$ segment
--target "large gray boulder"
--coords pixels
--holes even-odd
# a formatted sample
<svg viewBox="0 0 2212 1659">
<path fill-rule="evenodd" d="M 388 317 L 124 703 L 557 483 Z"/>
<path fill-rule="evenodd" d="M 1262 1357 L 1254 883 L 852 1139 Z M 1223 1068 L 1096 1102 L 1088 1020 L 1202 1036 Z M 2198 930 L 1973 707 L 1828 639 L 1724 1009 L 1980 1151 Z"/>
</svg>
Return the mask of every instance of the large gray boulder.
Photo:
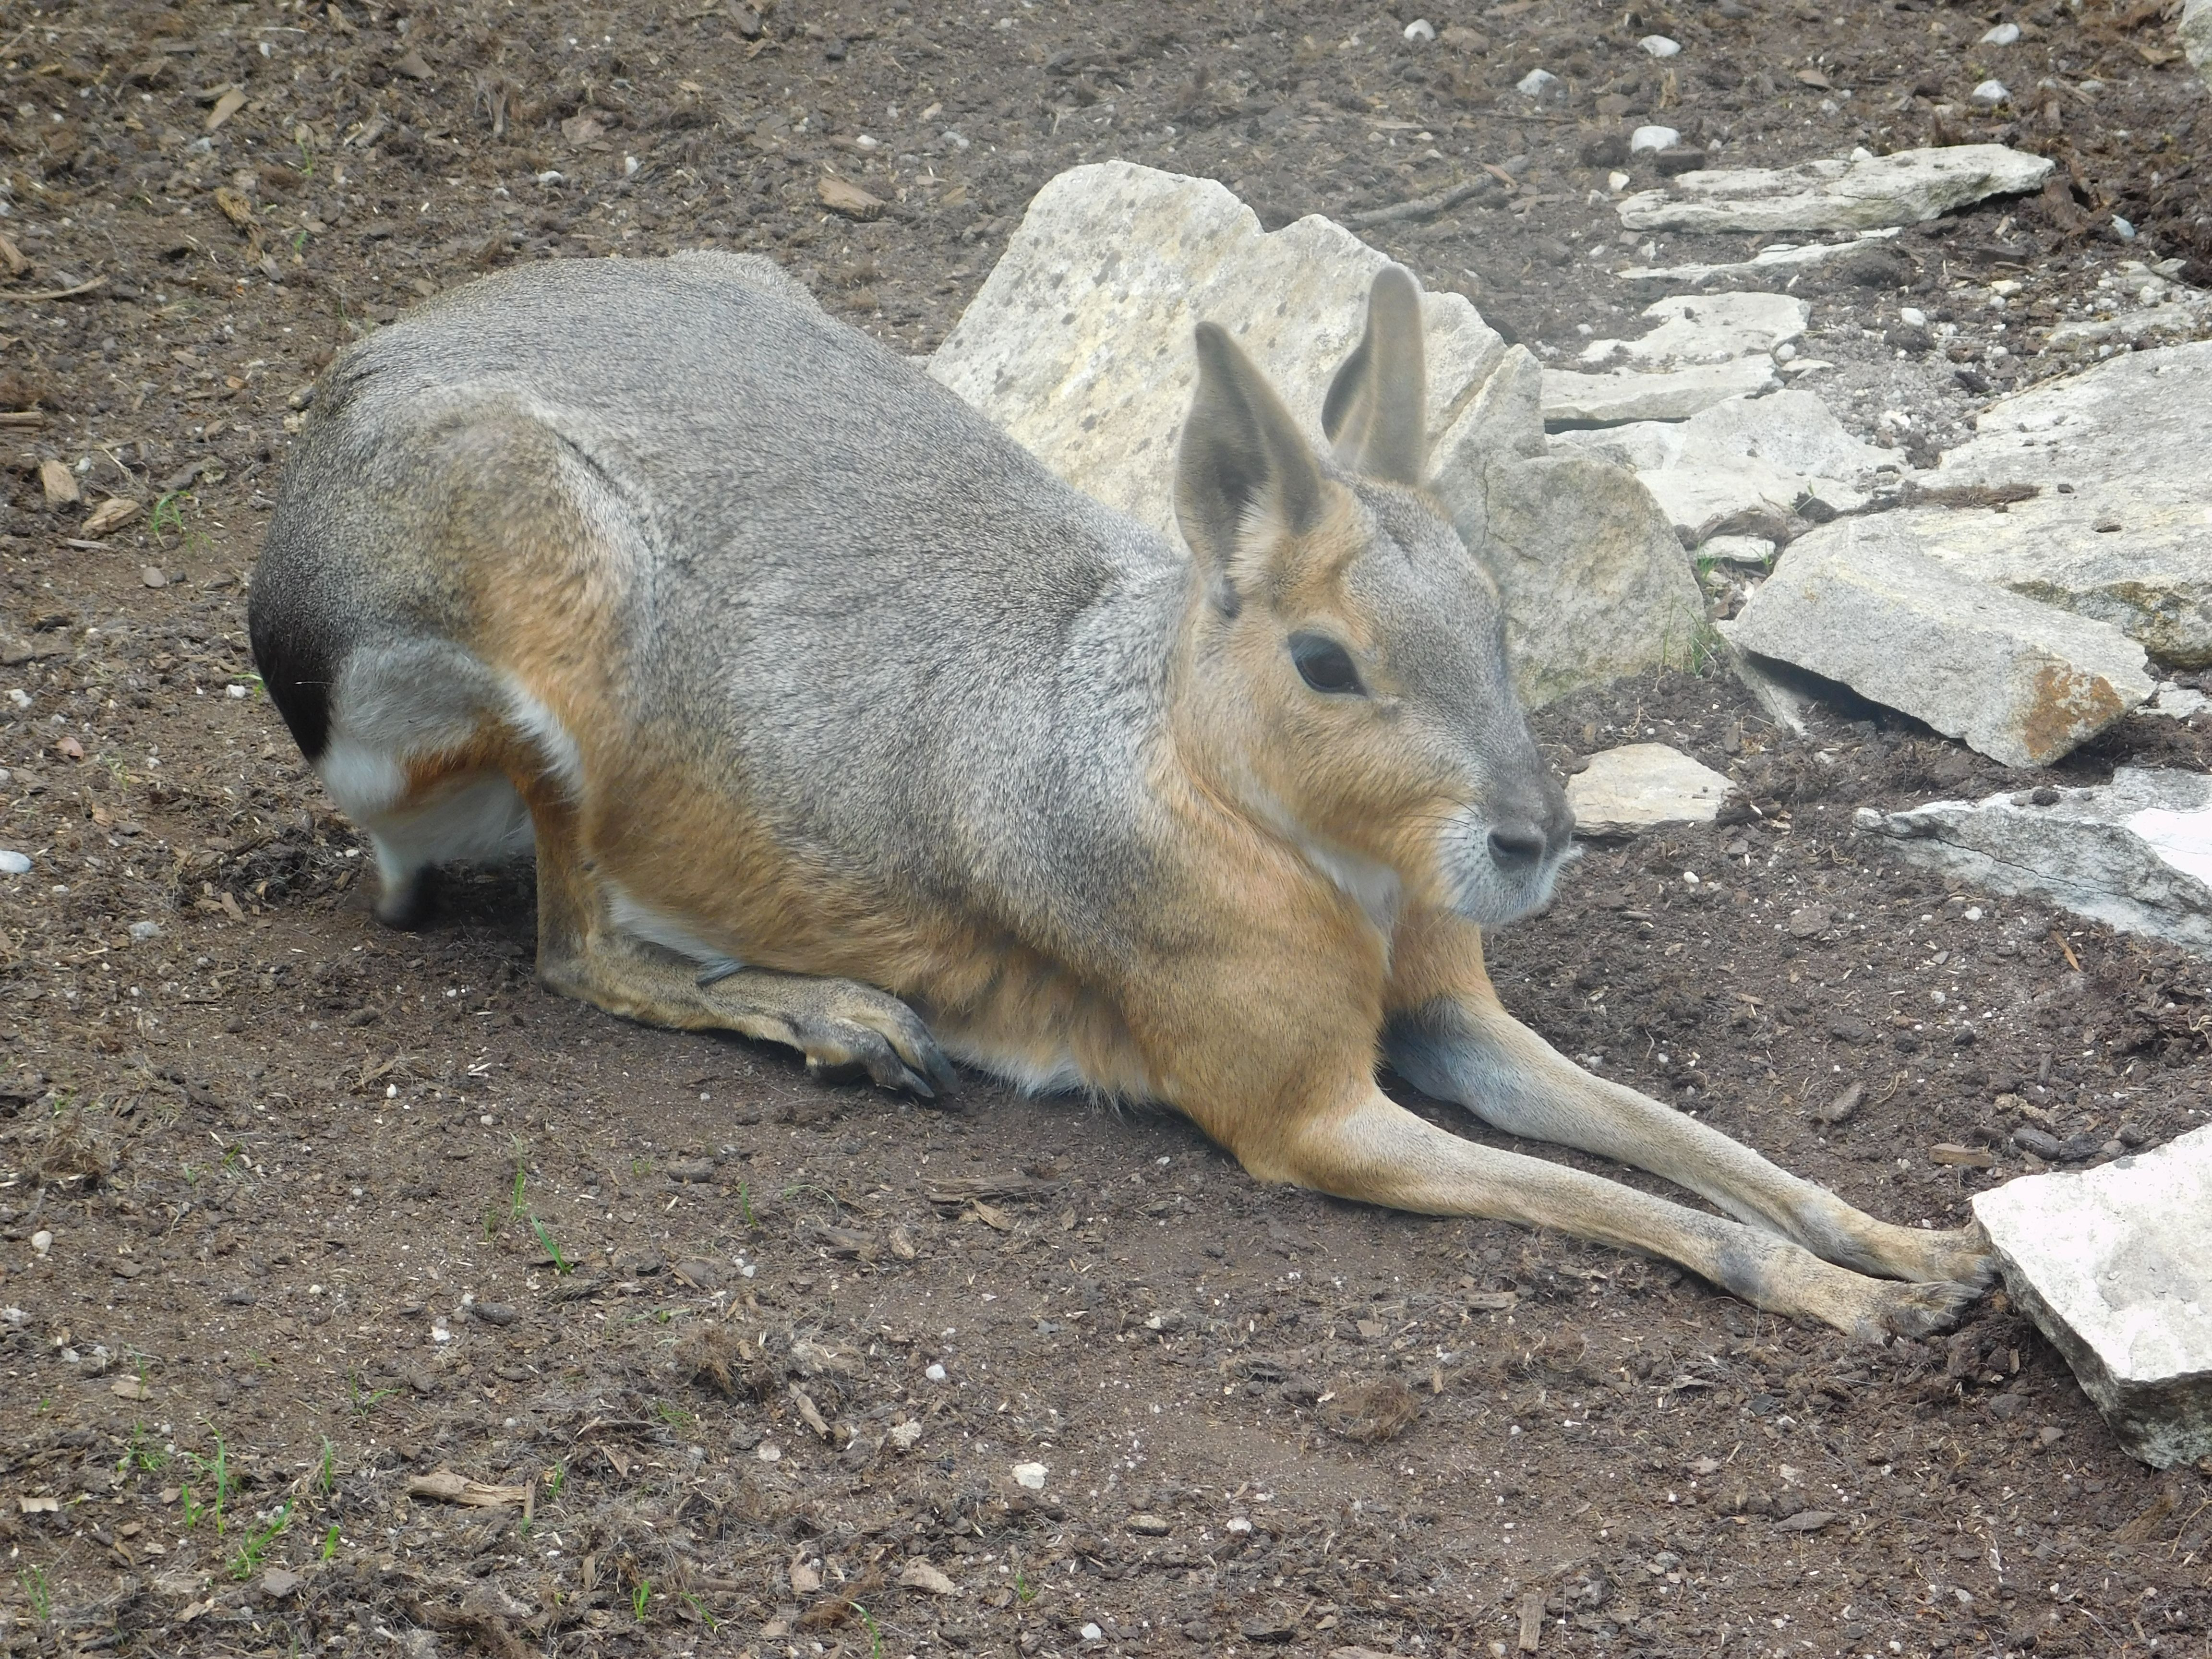
<svg viewBox="0 0 2212 1659">
<path fill-rule="evenodd" d="M 1975 580 L 1931 557 L 1883 516 L 1838 520 L 1792 543 L 1772 576 L 1753 592 L 1735 620 L 1730 637 L 1735 646 L 1842 682 L 1870 699 L 1909 714 L 2009 766 L 2047 766 L 2145 700 L 2152 691 L 2141 647 L 2117 629 Z"/>
<path fill-rule="evenodd" d="M 1621 223 L 1630 229 L 1718 232 L 1856 231 L 1918 223 L 1994 195 L 2015 194 L 2040 187 L 2054 162 L 1997 144 L 1971 144 L 1900 151 L 1881 157 L 1859 149 L 1847 160 L 1824 159 L 1784 169 L 1709 169 L 1681 173 L 1658 188 L 1626 197 L 1616 208 Z"/>
<path fill-rule="evenodd" d="M 2197 1129 L 2161 1147 L 2081 1173 L 2050 1173 L 2018 1179 L 1974 1198 L 1973 1209 L 1996 1250 L 2008 1292 L 2058 1348 L 2126 1451 L 2157 1468 L 2177 1468 L 2212 1455 L 2212 1127 Z"/>
<path fill-rule="evenodd" d="M 2212 88 L 2212 0 L 2185 0 L 2179 22 L 2179 34 L 2185 54 L 2191 65 L 2198 70 L 2209 88 Z"/>
<path fill-rule="evenodd" d="M 1312 216 L 1267 234 L 1253 212 L 1221 185 L 1118 161 L 1072 168 L 1041 189 L 989 277 L 927 366 L 932 374 L 1004 427 L 1064 479 L 1172 537 L 1174 454 L 1196 378 L 1189 331 L 1209 319 L 1231 330 L 1314 431 L 1328 380 L 1360 337 L 1369 284 L 1387 258 L 1329 220 Z M 1519 685 L 1532 702 L 1686 656 L 1703 607 L 1686 561 L 1662 518 L 1628 474 L 1601 463 L 1544 457 L 1539 369 L 1525 351 L 1509 352 L 1466 298 L 1431 292 L 1424 297 L 1434 483 L 1473 549 L 1498 568 Z"/>
<path fill-rule="evenodd" d="M 2037 898 L 2111 927 L 2202 951 L 2212 951 L 2212 778 L 2193 773 L 2121 767 L 2107 786 L 1994 794 L 1979 801 L 1940 800 L 1892 812 L 1860 809 L 1856 828 L 1890 839 L 1900 858 L 1995 890 Z"/>
<path fill-rule="evenodd" d="M 1627 470 L 1589 457 L 1547 454 L 1540 410 L 1543 372 L 1532 353 L 1516 345 L 1458 421 L 1435 441 L 1433 485 L 1468 544 L 1481 556 L 1500 586 L 1517 690 L 1531 708 L 1641 668 L 1691 664 L 1704 623 L 1705 607 L 1688 562 L 1663 512 Z"/>
<path fill-rule="evenodd" d="M 2212 341 L 2124 355 L 1995 403 L 1978 416 L 1976 437 L 1943 457 L 1936 473 L 1920 481 L 1966 504 L 1923 507 L 1892 515 L 1896 532 L 1959 573 L 2118 627 L 2161 661 L 2190 668 L 2212 665 Z M 1999 495 L 2035 491 L 1996 513 L 1972 493 L 1994 489 Z"/>
</svg>

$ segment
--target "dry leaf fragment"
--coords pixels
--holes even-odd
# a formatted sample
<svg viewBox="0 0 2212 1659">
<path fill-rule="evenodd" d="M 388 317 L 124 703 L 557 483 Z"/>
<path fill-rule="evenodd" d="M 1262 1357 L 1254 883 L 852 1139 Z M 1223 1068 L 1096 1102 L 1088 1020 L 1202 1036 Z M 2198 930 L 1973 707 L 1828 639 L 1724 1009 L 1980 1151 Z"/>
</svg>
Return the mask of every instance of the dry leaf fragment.
<svg viewBox="0 0 2212 1659">
<path fill-rule="evenodd" d="M 816 1563 L 809 1559 L 806 1547 L 802 1546 L 800 1552 L 793 1559 L 788 1569 L 788 1577 L 793 1592 L 799 1595 L 810 1595 L 820 1590 L 822 1582 L 821 1571 Z"/>
<path fill-rule="evenodd" d="M 487 1485 L 447 1469 L 441 1469 L 409 1479 L 407 1496 L 454 1503 L 474 1507 L 495 1507 L 522 1503 L 529 1494 L 524 1486 Z"/>
<path fill-rule="evenodd" d="M 142 502 L 118 495 L 99 503 L 88 516 L 81 527 L 83 534 L 92 538 L 104 536 L 129 520 L 142 509 Z"/>
<path fill-rule="evenodd" d="M 257 221 L 250 202 L 246 196 L 237 190 L 229 186 L 217 186 L 213 192 L 215 201 L 222 213 L 234 225 L 243 229 L 252 228 Z"/>
<path fill-rule="evenodd" d="M 428 80 L 434 72 L 417 48 L 411 47 L 394 64 L 395 70 L 414 80 Z"/>
<path fill-rule="evenodd" d="M 29 268 L 29 262 L 11 239 L 0 234 L 0 262 L 4 262 L 9 276 L 20 276 Z"/>
<path fill-rule="evenodd" d="M 76 503 L 82 500 L 82 493 L 75 475 L 67 465 L 60 460 L 49 459 L 41 462 L 39 470 L 40 483 L 46 504 L 51 507 Z"/>
<path fill-rule="evenodd" d="M 573 145 L 581 146 L 600 137 L 605 131 L 603 124 L 587 114 L 579 114 L 562 120 L 561 128 L 563 137 Z"/>
<path fill-rule="evenodd" d="M 150 1401 L 153 1397 L 152 1391 L 142 1379 L 133 1376 L 117 1378 L 111 1382 L 111 1391 L 114 1395 L 125 1400 L 138 1401 Z"/>
<path fill-rule="evenodd" d="M 912 1559 L 902 1571 L 899 1582 L 901 1587 L 921 1590 L 938 1596 L 950 1596 L 958 1594 L 958 1586 L 949 1576 L 926 1560 Z"/>
<path fill-rule="evenodd" d="M 881 216 L 884 208 L 884 203 L 866 191 L 832 173 L 823 176 L 817 183 L 818 195 L 823 204 L 833 211 L 860 221 L 872 221 Z"/>
<path fill-rule="evenodd" d="M 1796 71 L 1795 78 L 1802 83 L 1808 87 L 1821 89 L 1832 88 L 1832 82 L 1823 72 L 1816 68 L 1806 68 Z"/>
<path fill-rule="evenodd" d="M 216 100 L 205 123 L 205 131 L 212 134 L 246 105 L 246 96 L 241 89 L 234 88 L 223 93 Z"/>
</svg>

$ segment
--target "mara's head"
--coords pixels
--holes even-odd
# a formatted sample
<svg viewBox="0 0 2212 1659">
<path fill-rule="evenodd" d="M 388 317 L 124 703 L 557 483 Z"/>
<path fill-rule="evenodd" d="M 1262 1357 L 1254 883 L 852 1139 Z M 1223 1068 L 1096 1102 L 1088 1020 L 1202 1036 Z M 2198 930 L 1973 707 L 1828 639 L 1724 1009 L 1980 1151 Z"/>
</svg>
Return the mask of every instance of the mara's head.
<svg viewBox="0 0 2212 1659">
<path fill-rule="evenodd" d="M 1316 452 L 1267 380 L 1224 330 L 1206 324 L 1196 331 L 1200 380 L 1180 444 L 1177 516 L 1195 561 L 1177 725 L 1216 787 L 1283 836 L 1377 915 L 1411 899 L 1492 924 L 1540 906 L 1569 848 L 1571 821 L 1510 684 L 1499 592 L 1426 489 L 1426 412 L 1419 292 L 1411 275 L 1394 264 L 1375 278 L 1364 338 L 1334 377 L 1322 414 L 1331 454 Z"/>
</svg>

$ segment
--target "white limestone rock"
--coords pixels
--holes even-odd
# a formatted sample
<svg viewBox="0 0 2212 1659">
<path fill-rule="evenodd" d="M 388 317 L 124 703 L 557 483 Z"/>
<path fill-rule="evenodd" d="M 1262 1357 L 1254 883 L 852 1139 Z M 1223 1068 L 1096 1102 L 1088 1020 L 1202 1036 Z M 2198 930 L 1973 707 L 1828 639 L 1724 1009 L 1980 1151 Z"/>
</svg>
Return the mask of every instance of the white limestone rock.
<svg viewBox="0 0 2212 1659">
<path fill-rule="evenodd" d="M 1792 389 L 1761 398 L 1729 399 L 1680 422 L 1644 422 L 1558 434 L 1550 440 L 1553 450 L 1572 449 L 1613 461 L 1634 471 L 1685 540 L 1701 546 L 1720 525 L 1762 510 L 1785 517 L 1808 495 L 1843 512 L 1854 511 L 1868 500 L 1878 468 L 1894 465 L 1893 457 L 1852 436 L 1815 394 Z"/>
<path fill-rule="evenodd" d="M 1971 144 L 1900 151 L 1878 157 L 1859 149 L 1848 160 L 1824 159 L 1784 169 L 1705 169 L 1677 175 L 1659 188 L 1630 196 L 1616 205 L 1620 222 L 1632 230 L 1720 232 L 1847 231 L 1913 224 L 1995 195 L 2018 193 L 2039 188 L 2055 163 L 1999 144 Z"/>
<path fill-rule="evenodd" d="M 1979 801 L 1942 800 L 1887 814 L 1863 808 L 1855 819 L 1860 829 L 1893 839 L 1899 856 L 1998 891 L 2033 896 L 2123 931 L 2204 951 L 2212 951 L 2212 779 L 2195 773 L 2121 767 L 2108 786 L 2050 790 L 2056 799 L 2037 805 L 2035 793 L 1994 794 Z"/>
<path fill-rule="evenodd" d="M 1201 319 L 1221 324 L 1267 372 L 1292 411 L 1315 430 L 1329 379 L 1361 337 L 1368 287 L 1388 258 L 1330 220 L 1312 215 L 1269 235 L 1255 213 L 1220 184 L 1116 161 L 1071 168 L 1042 187 L 991 275 L 927 365 L 933 376 L 991 416 L 1062 477 L 1113 507 L 1174 537 L 1173 461 L 1197 377 L 1190 331 Z M 1423 297 L 1431 433 L 1442 432 L 1504 357 L 1504 343 L 1463 295 L 1431 292 Z"/>
<path fill-rule="evenodd" d="M 2212 665 L 2212 341 L 2127 355 L 1998 401 L 1978 416 L 1976 437 L 1943 457 L 1936 471 L 1920 479 L 1926 487 L 2032 486 L 2038 493 L 1996 514 L 1984 507 L 1919 507 L 1891 515 L 1898 533 L 1960 573 L 2118 627 L 2162 662 L 2191 668 Z"/>
<path fill-rule="evenodd" d="M 2115 629 L 1968 578 L 1929 556 L 1881 516 L 1838 520 L 1791 543 L 1773 574 L 1748 598 L 1731 631 L 1735 645 L 1844 683 L 1869 698 L 1908 713 L 2008 766 L 2046 766 L 2146 699 L 2152 690 L 2141 647 Z"/>
<path fill-rule="evenodd" d="M 1328 381 L 1360 337 L 1369 285 L 1387 257 L 1318 216 L 1266 234 L 1255 214 L 1219 184 L 1116 162 L 1076 167 L 1046 184 L 975 300 L 927 366 L 933 376 L 1001 424 L 1065 480 L 1174 538 L 1173 461 L 1196 378 L 1189 331 L 1202 319 L 1226 326 L 1272 379 L 1319 447 L 1318 415 Z M 1545 456 L 1538 364 L 1523 349 L 1510 353 L 1467 299 L 1432 292 L 1424 297 L 1433 482 L 1472 549 L 1498 569 L 1518 688 L 1532 703 L 1685 656 L 1701 605 L 1686 560 L 1648 496 L 1620 468 Z"/>
<path fill-rule="evenodd" d="M 1771 357 L 1758 356 L 1659 373 L 1595 374 L 1547 369 L 1543 376 L 1543 421 L 1549 426 L 1591 426 L 1656 420 L 1682 420 L 1732 398 L 1753 396 L 1778 389 L 1782 383 Z"/>
<path fill-rule="evenodd" d="M 1628 471 L 1588 457 L 1547 455 L 1538 407 L 1543 374 L 1532 354 L 1516 345 L 1462 416 L 1432 450 L 1433 485 L 1469 546 L 1481 556 L 1501 589 L 1516 689 L 1531 708 L 1640 667 L 1686 663 L 1705 612 L 1689 562 L 1664 516 Z"/>
<path fill-rule="evenodd" d="M 1897 237 L 1900 229 L 1893 227 L 1859 232 L 1854 240 L 1833 243 L 1775 244 L 1762 249 L 1747 261 L 1692 264 L 1662 268 L 1631 267 L 1614 273 L 1622 280 L 1641 283 L 1662 283 L 1692 287 L 1710 282 L 1762 276 L 1780 277 L 1859 252 L 1870 243 Z"/>
<path fill-rule="evenodd" d="M 2008 1291 L 2062 1352 L 2125 1451 L 2156 1468 L 2176 1468 L 2212 1455 L 2212 1128 L 2205 1127 L 2150 1152 L 2124 1157 L 2093 1170 L 2025 1176 L 1975 1197 L 1972 1207 L 1999 1255 Z"/>
<path fill-rule="evenodd" d="M 1810 308 L 1805 301 L 1788 295 L 1752 292 L 1666 297 L 1645 307 L 1641 315 L 1656 325 L 1637 340 L 1593 339 L 1578 356 L 1583 368 L 1596 370 L 1626 368 L 1646 372 L 1728 362 L 1739 358 L 1762 355 L 1802 337 L 1809 323 Z"/>
<path fill-rule="evenodd" d="M 2182 47 L 2189 63 L 2198 70 L 2209 88 L 2212 88 L 2212 0 L 2185 0 L 2177 30 Z"/>
<path fill-rule="evenodd" d="M 1669 745 L 1645 742 L 1592 754 L 1585 769 L 1567 780 L 1566 795 L 1578 835 L 1597 837 L 1629 836 L 1664 824 L 1712 823 L 1733 787 L 1730 780 Z"/>
</svg>

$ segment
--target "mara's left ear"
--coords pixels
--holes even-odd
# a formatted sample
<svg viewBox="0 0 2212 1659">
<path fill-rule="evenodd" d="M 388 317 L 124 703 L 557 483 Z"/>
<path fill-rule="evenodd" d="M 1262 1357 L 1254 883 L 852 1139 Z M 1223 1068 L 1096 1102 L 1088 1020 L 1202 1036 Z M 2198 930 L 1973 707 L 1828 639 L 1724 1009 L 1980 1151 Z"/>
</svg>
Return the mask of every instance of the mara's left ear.
<svg viewBox="0 0 2212 1659">
<path fill-rule="evenodd" d="M 1322 426 L 1340 463 L 1358 474 L 1413 488 L 1424 482 L 1426 458 L 1425 354 L 1418 283 L 1404 267 L 1391 264 L 1378 272 L 1371 286 L 1365 330 L 1360 343 L 1335 374 L 1323 404 Z"/>
</svg>

